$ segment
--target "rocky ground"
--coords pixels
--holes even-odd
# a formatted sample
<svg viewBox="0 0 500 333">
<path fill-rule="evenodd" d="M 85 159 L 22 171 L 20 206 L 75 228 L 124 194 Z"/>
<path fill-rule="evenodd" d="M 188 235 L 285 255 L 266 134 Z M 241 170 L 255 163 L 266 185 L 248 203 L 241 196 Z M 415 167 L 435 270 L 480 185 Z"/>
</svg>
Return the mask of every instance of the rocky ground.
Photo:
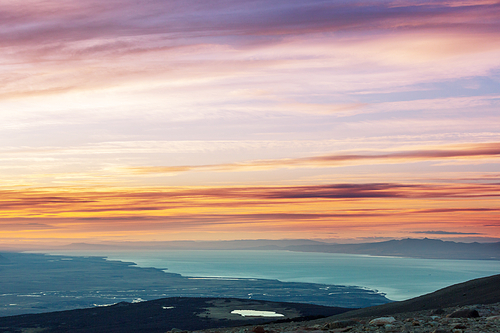
<svg viewBox="0 0 500 333">
<path fill-rule="evenodd" d="M 424 333 L 424 332 L 435 333 L 500 333 L 500 303 L 472 305 L 425 311 L 412 312 L 396 314 L 390 316 L 354 318 L 341 320 L 336 320 L 332 317 L 309 322 L 270 324 L 266 325 L 197 331 L 197 333 L 321 333 L 348 332 L 352 333 L 365 332 L 377 332 L 381 333 L 390 332 Z M 180 330 L 173 329 L 170 333 L 179 333 Z"/>
</svg>

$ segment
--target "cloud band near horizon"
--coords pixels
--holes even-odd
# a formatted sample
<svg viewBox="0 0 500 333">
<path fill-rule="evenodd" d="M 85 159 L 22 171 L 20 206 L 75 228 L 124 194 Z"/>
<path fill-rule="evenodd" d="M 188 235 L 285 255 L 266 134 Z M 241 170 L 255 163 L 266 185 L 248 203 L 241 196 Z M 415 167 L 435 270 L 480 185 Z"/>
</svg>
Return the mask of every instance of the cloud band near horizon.
<svg viewBox="0 0 500 333">
<path fill-rule="evenodd" d="M 0 239 L 6 244 L 42 244 L 47 241 L 62 243 L 76 241 L 130 241 L 256 239 L 261 238 L 264 232 L 269 239 L 332 237 L 342 239 L 360 239 L 376 237 L 395 238 L 425 233 L 445 238 L 457 236 L 472 237 L 500 238 L 500 209 L 498 202 L 500 195 L 500 183 L 461 183 L 435 184 L 373 183 L 369 184 L 338 184 L 298 186 L 174 188 L 88 189 L 31 189 L 5 190 L 0 192 Z M 422 230 L 439 230 L 439 232 L 422 232 Z"/>
</svg>

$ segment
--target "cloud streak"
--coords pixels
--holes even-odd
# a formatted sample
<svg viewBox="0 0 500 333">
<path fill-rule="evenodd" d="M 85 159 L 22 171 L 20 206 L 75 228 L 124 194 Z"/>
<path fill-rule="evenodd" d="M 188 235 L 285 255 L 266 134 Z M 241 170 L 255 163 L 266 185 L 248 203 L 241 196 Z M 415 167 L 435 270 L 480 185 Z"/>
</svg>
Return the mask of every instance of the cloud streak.
<svg viewBox="0 0 500 333">
<path fill-rule="evenodd" d="M 54 189 L 52 195 L 45 192 L 33 190 L 1 191 L 0 209 L 5 213 L 11 211 L 15 216 L 23 211 L 36 212 L 40 214 L 52 214 L 67 213 L 71 214 L 86 213 L 90 214 L 95 213 L 135 212 L 144 213 L 157 211 L 163 214 L 177 213 L 178 209 L 202 207 L 215 210 L 234 207 L 260 207 L 285 206 L 296 203 L 308 203 L 312 200 L 320 199 L 346 201 L 380 199 L 406 199 L 415 200 L 443 198 L 457 199 L 478 198 L 495 198 L 500 196 L 500 183 L 450 184 L 415 184 L 393 183 L 372 183 L 368 184 L 334 184 L 299 186 L 233 187 L 216 187 L 194 188 L 186 187 L 174 189 L 167 188 L 110 190 L 104 191 L 75 190 L 62 193 Z M 437 214 L 462 213 L 498 213 L 499 207 L 445 207 L 439 208 L 410 210 L 414 213 Z M 363 215 L 380 213 L 375 209 L 362 209 Z M 316 216 L 334 216 L 320 214 Z"/>
<path fill-rule="evenodd" d="M 396 6 L 389 2 L 326 2 L 317 0 L 309 1 L 217 1 L 209 5 L 197 0 L 171 1 L 148 0 L 139 2 L 128 0 L 118 0 L 103 2 L 67 0 L 62 6 L 59 1 L 34 1 L 15 4 L 9 1 L 0 2 L 2 17 L 1 44 L 12 49 L 16 63 L 21 59 L 30 59 L 40 65 L 51 63 L 55 60 L 78 61 L 84 65 L 97 63 L 92 58 L 121 60 L 128 55 L 166 52 L 168 62 L 183 55 L 186 60 L 195 58 L 197 52 L 212 49 L 217 45 L 232 45 L 234 49 L 282 44 L 288 36 L 296 37 L 306 34 L 322 33 L 351 34 L 399 32 L 403 33 L 432 31 L 468 33 L 498 35 L 500 24 L 497 19 L 500 9 L 499 3 L 459 4 L 450 7 L 450 2 L 439 1 L 429 4 L 410 2 Z M 463 52 L 463 48 L 455 47 L 452 52 Z M 490 36 L 490 42 L 482 45 L 495 45 Z"/>
<path fill-rule="evenodd" d="M 472 226 L 477 234 L 500 236 L 497 223 L 500 212 L 497 202 L 500 195 L 500 183 L 458 183 L 438 184 L 372 183 L 367 184 L 333 184 L 298 186 L 236 187 L 200 187 L 120 189 L 103 189 L 91 191 L 83 188 L 63 191 L 55 189 L 37 190 L 21 189 L 0 192 L 0 229 L 7 238 L 29 238 L 35 235 L 40 238 L 89 237 L 102 240 L 117 236 L 133 239 L 148 239 L 154 235 L 163 239 L 178 239 L 180 234 L 205 239 L 209 234 L 226 235 L 230 239 L 256 236 L 265 230 L 271 238 L 295 237 L 299 234 L 305 237 L 333 231 L 346 237 L 365 237 L 382 234 L 386 237 L 399 237 L 416 233 L 422 233 L 440 235 L 444 237 L 456 235 L 474 235 L 468 231 Z"/>
<path fill-rule="evenodd" d="M 481 233 L 469 232 L 458 232 L 440 231 L 415 231 L 411 233 L 419 234 L 438 235 L 481 235 Z"/>
<path fill-rule="evenodd" d="M 219 171 L 217 172 L 238 171 L 265 170 L 282 168 L 329 167 L 351 165 L 377 163 L 408 163 L 422 161 L 431 161 L 453 159 L 471 159 L 494 158 L 500 157 L 500 143 L 482 143 L 484 144 L 466 145 L 455 147 L 395 152 L 373 152 L 369 154 L 346 154 L 315 156 L 311 157 L 290 159 L 269 160 L 253 161 L 238 163 L 190 166 L 146 167 L 131 167 L 127 169 L 135 173 L 141 174 L 158 173 L 177 173 L 191 171 Z"/>
<path fill-rule="evenodd" d="M 109 1 L 105 3 L 93 1 L 84 2 L 67 0 L 62 6 L 59 1 L 13 3 L 9 1 L 0 2 L 3 14 L 4 25 L 11 27 L 3 40 L 8 41 L 39 40 L 40 36 L 47 40 L 79 40 L 95 36 L 110 37 L 155 34 L 192 34 L 196 36 L 219 35 L 281 35 L 320 31 L 352 31 L 380 29 L 455 28 L 496 31 L 499 4 L 494 2 L 479 2 L 473 5 L 461 2 L 437 1 L 425 4 L 414 2 L 401 2 L 396 7 L 394 2 L 367 2 L 355 1 L 347 2 L 301 1 L 297 0 L 289 1 L 216 1 L 209 4 L 196 0 L 170 1 L 149 0 L 138 2 L 129 0 Z"/>
</svg>

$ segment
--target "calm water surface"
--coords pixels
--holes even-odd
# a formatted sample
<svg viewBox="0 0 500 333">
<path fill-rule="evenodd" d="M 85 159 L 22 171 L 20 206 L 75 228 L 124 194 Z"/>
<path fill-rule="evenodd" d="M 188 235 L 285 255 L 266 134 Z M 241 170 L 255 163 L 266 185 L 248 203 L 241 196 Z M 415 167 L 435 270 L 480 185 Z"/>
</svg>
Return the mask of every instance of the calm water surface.
<svg viewBox="0 0 500 333">
<path fill-rule="evenodd" d="M 324 253 L 310 253 L 278 251 L 178 250 L 160 251 L 76 251 L 50 252 L 54 254 L 81 255 L 94 255 L 107 256 L 109 260 L 119 260 L 133 262 L 142 267 L 153 267 L 191 277 L 227 277 L 277 279 L 286 282 L 305 282 L 366 287 L 386 294 L 389 299 L 402 300 L 428 293 L 447 286 L 472 279 L 500 273 L 500 261 L 424 259 Z"/>
</svg>

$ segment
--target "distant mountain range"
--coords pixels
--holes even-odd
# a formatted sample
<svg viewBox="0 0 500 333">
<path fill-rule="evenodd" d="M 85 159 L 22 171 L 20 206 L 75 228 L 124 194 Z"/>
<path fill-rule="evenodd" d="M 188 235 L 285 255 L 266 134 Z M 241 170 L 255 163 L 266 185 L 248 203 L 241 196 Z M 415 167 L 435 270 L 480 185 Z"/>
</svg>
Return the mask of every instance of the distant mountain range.
<svg viewBox="0 0 500 333">
<path fill-rule="evenodd" d="M 132 248 L 137 249 L 173 249 L 196 250 L 282 250 L 289 246 L 316 245 L 323 245 L 328 243 L 305 239 L 279 240 L 273 240 L 259 239 L 257 240 L 242 240 L 220 241 L 168 241 L 146 242 L 111 242 L 103 244 L 75 243 L 63 246 L 62 248 L 74 250 L 113 250 L 128 249 Z"/>
<path fill-rule="evenodd" d="M 352 244 L 344 244 L 328 243 L 304 239 L 288 240 L 246 240 L 224 241 L 183 241 L 161 242 L 132 242 L 101 244 L 73 243 L 62 248 L 69 250 L 112 250 L 133 249 L 154 250 L 167 249 L 212 250 L 282 250 L 304 252 L 338 253 L 349 254 L 361 254 L 379 256 L 394 256 L 433 259 L 455 259 L 500 260 L 500 242 L 492 243 L 464 243 L 434 239 L 408 239 L 368 243 Z"/>
<path fill-rule="evenodd" d="M 380 256 L 395 256 L 434 259 L 473 259 L 500 260 L 500 242 L 494 243 L 462 243 L 424 238 L 426 239 L 411 239 L 395 240 L 373 243 L 351 244 L 329 244 L 307 245 L 297 245 L 287 246 L 286 249 L 291 251 L 312 252 L 341 253 L 350 254 L 364 254 Z"/>
</svg>

